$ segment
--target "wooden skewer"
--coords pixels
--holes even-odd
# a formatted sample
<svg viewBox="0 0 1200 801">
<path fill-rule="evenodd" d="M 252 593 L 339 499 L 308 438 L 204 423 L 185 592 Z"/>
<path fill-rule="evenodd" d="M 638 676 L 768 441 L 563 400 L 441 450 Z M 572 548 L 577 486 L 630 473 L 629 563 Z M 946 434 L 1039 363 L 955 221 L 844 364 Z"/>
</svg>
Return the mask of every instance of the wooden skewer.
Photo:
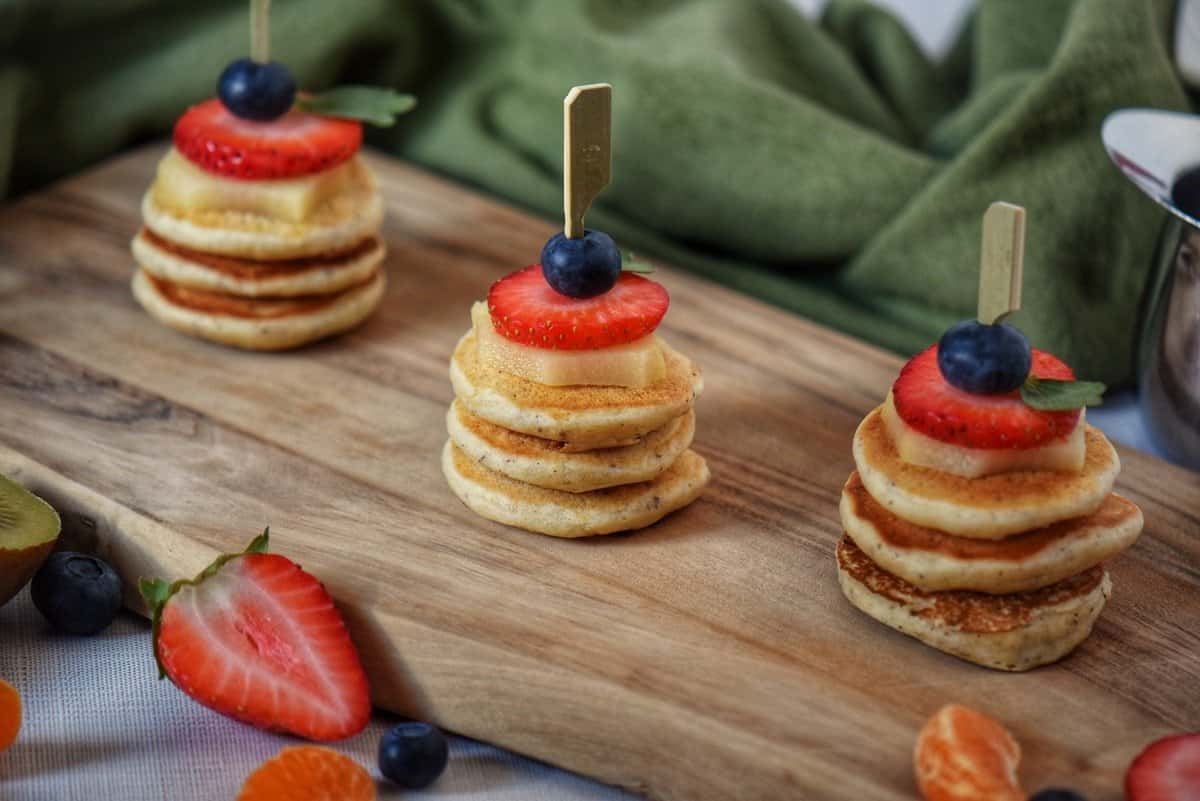
<svg viewBox="0 0 1200 801">
<path fill-rule="evenodd" d="M 594 199 L 611 181 L 611 87 L 608 83 L 572 87 L 564 100 L 564 232 L 567 238 L 576 239 L 584 236 L 584 216 Z"/>
<path fill-rule="evenodd" d="M 977 318 L 981 324 L 997 324 L 1020 308 L 1021 297 L 1026 210 L 1022 207 L 1004 202 L 993 202 L 983 216 L 983 226 Z"/>
<path fill-rule="evenodd" d="M 269 62 L 270 50 L 269 23 L 269 16 L 270 0 L 252 0 L 250 25 L 251 35 L 251 59 L 256 62 L 265 64 Z"/>
</svg>

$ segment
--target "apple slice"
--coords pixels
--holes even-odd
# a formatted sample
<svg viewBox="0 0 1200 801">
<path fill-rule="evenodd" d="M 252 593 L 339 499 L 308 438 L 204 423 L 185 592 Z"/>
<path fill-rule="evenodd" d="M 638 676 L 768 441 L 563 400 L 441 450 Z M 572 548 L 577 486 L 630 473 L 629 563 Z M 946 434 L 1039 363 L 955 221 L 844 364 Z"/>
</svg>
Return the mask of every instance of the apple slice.
<svg viewBox="0 0 1200 801">
<path fill-rule="evenodd" d="M 304 222 L 324 203 L 333 197 L 371 180 L 358 160 L 354 159 L 332 169 L 296 178 L 267 180 L 247 180 L 222 177 L 205 172 L 172 148 L 159 163 L 153 190 L 155 200 L 164 207 L 185 215 L 189 212 L 237 210 L 294 223 Z"/>
<path fill-rule="evenodd" d="M 52 507 L 14 482 L 0 475 L 0 606 L 12 599 L 29 581 L 54 548 L 61 530 L 60 518 Z"/>
<path fill-rule="evenodd" d="M 472 307 L 472 319 L 481 362 L 500 370 L 536 383 L 553 386 L 589 385 L 641 388 L 661 380 L 667 373 L 661 346 L 656 336 L 650 334 L 630 343 L 591 350 L 554 350 L 521 344 L 508 339 L 495 331 L 486 303 L 478 302 Z"/>
<path fill-rule="evenodd" d="M 913 428 L 900 418 L 893 401 L 893 396 L 890 391 L 881 409 L 881 417 L 901 459 L 905 462 L 969 478 L 976 478 L 1000 473 L 1035 470 L 1078 473 L 1083 470 L 1085 458 L 1085 423 L 1082 413 L 1078 423 L 1068 436 L 1041 446 L 1026 448 L 999 448 L 989 449 L 965 447 L 934 439 Z"/>
</svg>

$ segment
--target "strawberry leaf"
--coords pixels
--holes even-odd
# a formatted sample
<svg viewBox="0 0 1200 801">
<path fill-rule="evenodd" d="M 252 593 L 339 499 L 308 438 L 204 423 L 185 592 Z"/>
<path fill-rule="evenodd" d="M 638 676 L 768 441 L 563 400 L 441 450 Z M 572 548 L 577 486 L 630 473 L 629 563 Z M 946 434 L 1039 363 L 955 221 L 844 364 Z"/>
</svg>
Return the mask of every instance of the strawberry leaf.
<svg viewBox="0 0 1200 801">
<path fill-rule="evenodd" d="M 655 266 L 647 262 L 639 260 L 632 251 L 622 254 L 622 271 L 638 274 L 650 274 L 655 272 Z"/>
<path fill-rule="evenodd" d="M 1021 387 L 1021 397 L 1023 402 L 1031 408 L 1043 411 L 1058 411 L 1076 409 L 1086 406 L 1096 406 L 1102 404 L 1102 396 L 1107 387 L 1101 382 L 1073 381 L 1042 379 L 1030 376 Z"/>
<path fill-rule="evenodd" d="M 360 120 L 382 128 L 394 125 L 397 116 L 411 111 L 418 103 L 414 95 L 400 93 L 388 88 L 358 85 L 350 85 L 332 89 L 321 93 L 307 93 L 297 96 L 296 107 L 300 110 L 323 116 Z"/>
</svg>

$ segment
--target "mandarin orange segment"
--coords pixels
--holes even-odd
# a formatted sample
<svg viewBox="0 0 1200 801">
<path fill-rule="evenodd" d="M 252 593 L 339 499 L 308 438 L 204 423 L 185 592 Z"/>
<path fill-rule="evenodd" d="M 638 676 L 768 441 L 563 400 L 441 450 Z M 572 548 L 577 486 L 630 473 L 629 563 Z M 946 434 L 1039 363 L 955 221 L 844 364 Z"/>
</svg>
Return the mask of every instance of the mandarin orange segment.
<svg viewBox="0 0 1200 801">
<path fill-rule="evenodd" d="M 237 801 L 376 801 L 375 784 L 368 772 L 354 760 L 328 748 L 315 746 L 286 747 L 275 757 L 265 762 L 248 777 L 237 797 Z"/>
<path fill-rule="evenodd" d="M 12 685 L 0 678 L 0 752 L 4 751 L 13 744 L 17 737 L 22 723 L 22 704 L 20 694 Z"/>
<path fill-rule="evenodd" d="M 943 708 L 930 718 L 918 736 L 914 756 L 915 771 L 918 787 L 927 801 L 1025 801 L 1016 776 L 1020 758 L 1020 745 L 1000 723 L 976 711 L 959 705 L 950 705 Z"/>
</svg>

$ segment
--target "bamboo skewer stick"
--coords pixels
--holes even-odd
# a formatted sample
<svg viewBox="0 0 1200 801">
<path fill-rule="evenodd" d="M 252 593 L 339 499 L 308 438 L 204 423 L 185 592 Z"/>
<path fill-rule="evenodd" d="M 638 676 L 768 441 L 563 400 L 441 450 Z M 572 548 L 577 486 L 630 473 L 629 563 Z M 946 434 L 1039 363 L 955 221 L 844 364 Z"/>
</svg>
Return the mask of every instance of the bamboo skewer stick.
<svg viewBox="0 0 1200 801">
<path fill-rule="evenodd" d="M 1026 211 L 1023 207 L 1003 202 L 995 202 L 990 205 L 983 218 L 983 224 L 977 318 L 980 323 L 991 324 L 1002 322 L 1007 316 L 1020 309 L 1021 299 Z"/>
<path fill-rule="evenodd" d="M 566 238 L 577 239 L 584 236 L 584 217 L 593 200 L 611 181 L 611 87 L 608 83 L 573 87 L 564 100 L 564 231 Z"/>
</svg>

